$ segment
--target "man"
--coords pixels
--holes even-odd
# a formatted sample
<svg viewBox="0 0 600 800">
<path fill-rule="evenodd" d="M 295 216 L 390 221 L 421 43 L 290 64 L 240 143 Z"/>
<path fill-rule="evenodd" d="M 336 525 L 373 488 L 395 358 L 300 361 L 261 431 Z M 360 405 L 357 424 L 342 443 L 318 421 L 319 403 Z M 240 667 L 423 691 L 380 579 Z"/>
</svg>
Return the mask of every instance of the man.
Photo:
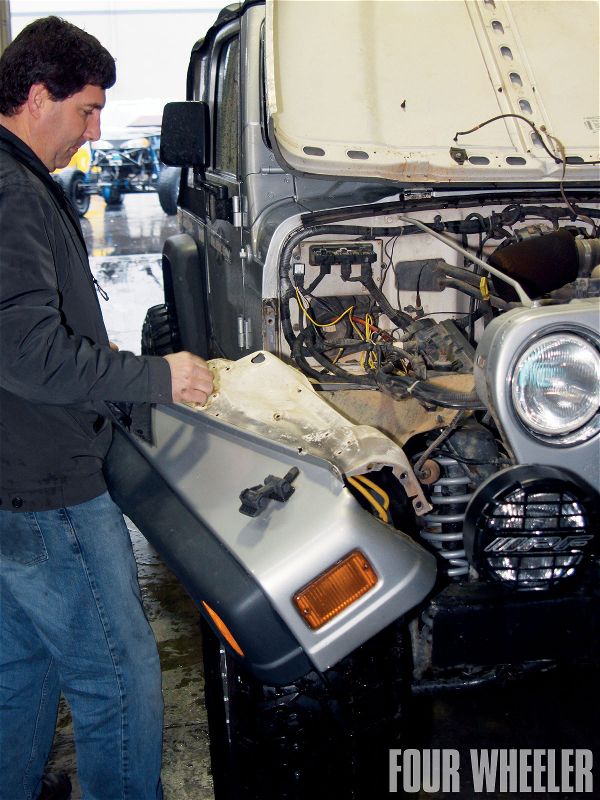
<svg viewBox="0 0 600 800">
<path fill-rule="evenodd" d="M 42 777 L 54 733 L 59 695 L 62 690 L 71 707 L 76 742 L 79 778 L 85 800 L 154 800 L 161 797 L 162 697 L 157 647 L 141 605 L 134 560 L 124 519 L 107 493 L 101 467 L 111 441 L 110 403 L 205 401 L 213 386 L 205 361 L 186 352 L 161 357 L 144 357 L 110 348 L 77 215 L 48 173 L 66 165 L 82 143 L 98 139 L 106 89 L 115 82 L 115 61 L 94 37 L 53 16 L 33 22 L 8 47 L 0 60 L 0 799 L 69 798 L 70 782 Z"/>
</svg>

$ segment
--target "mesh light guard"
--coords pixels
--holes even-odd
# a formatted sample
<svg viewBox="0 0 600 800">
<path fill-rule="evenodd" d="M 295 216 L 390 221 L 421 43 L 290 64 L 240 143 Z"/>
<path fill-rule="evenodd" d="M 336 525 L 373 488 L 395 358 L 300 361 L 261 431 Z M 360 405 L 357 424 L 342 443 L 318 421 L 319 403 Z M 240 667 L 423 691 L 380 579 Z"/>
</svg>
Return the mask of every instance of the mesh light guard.
<svg viewBox="0 0 600 800">
<path fill-rule="evenodd" d="M 573 579 L 597 550 L 597 521 L 598 499 L 589 487 L 576 476 L 554 467 L 522 465 L 508 468 L 494 475 L 482 484 L 467 508 L 464 530 L 465 548 L 469 559 L 481 577 L 495 581 L 515 590 L 548 590 Z"/>
</svg>

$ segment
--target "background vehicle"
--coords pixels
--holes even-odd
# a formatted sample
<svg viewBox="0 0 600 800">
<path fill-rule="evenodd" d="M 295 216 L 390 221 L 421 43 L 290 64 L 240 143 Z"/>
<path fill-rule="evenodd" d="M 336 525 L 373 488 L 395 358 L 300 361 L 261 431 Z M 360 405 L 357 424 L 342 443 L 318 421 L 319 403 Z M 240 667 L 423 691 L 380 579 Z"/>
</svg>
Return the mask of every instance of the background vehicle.
<svg viewBox="0 0 600 800">
<path fill-rule="evenodd" d="M 172 215 L 176 213 L 180 170 L 173 167 L 165 167 L 159 160 L 160 134 L 160 126 L 138 126 L 133 124 L 125 130 L 109 132 L 105 138 L 93 143 L 92 148 L 91 185 L 94 191 L 102 196 L 109 207 L 121 205 L 124 194 L 153 191 L 158 192 L 160 204 L 165 213 Z"/>
<path fill-rule="evenodd" d="M 187 103 L 166 106 L 160 155 L 166 164 L 183 167 L 180 195 L 181 233 L 167 240 L 162 254 L 166 304 L 149 310 L 143 334 L 144 352 L 163 353 L 180 346 L 212 359 L 216 390 L 204 409 L 158 407 L 153 413 L 154 443 L 118 435 L 110 468 L 116 498 L 179 576 L 205 616 L 206 687 L 217 798 L 378 797 L 387 790 L 387 751 L 400 741 L 407 692 L 469 688 L 505 676 L 598 657 L 598 522 L 600 393 L 598 141 L 589 104 L 599 96 L 589 85 L 563 102 L 560 66 L 547 43 L 560 40 L 565 59 L 595 82 L 596 33 L 592 4 L 563 2 L 544 15 L 543 4 L 449 3 L 309 4 L 275 2 L 228 7 L 191 55 Z M 460 87 L 460 103 L 448 98 L 448 86 Z M 378 38 L 370 47 L 365 18 Z"/>
<path fill-rule="evenodd" d="M 83 217 L 89 208 L 91 188 L 90 179 L 91 157 L 91 149 L 89 143 L 85 143 L 73 157 L 66 168 L 54 172 L 53 177 L 60 184 L 67 195 L 72 201 L 79 215 Z"/>
<path fill-rule="evenodd" d="M 136 127 L 135 122 L 130 128 L 110 131 L 106 138 L 81 147 L 66 168 L 55 172 L 54 176 L 73 203 L 80 216 L 84 216 L 89 208 L 91 195 L 100 194 L 108 207 L 121 206 L 124 193 L 157 192 L 161 207 L 168 216 L 176 214 L 181 169 L 161 164 L 159 156 L 160 140 L 160 125 Z"/>
</svg>

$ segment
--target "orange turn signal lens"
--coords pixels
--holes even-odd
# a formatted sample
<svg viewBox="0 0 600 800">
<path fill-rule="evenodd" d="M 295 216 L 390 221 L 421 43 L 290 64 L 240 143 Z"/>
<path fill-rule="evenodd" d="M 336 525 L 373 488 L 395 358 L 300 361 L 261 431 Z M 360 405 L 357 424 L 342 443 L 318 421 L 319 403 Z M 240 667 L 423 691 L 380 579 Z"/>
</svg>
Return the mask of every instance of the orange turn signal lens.
<svg viewBox="0 0 600 800">
<path fill-rule="evenodd" d="M 349 554 L 294 595 L 293 600 L 300 614 L 311 628 L 318 629 L 357 600 L 377 584 L 378 578 L 372 566 L 361 551 L 355 550 Z"/>
<path fill-rule="evenodd" d="M 236 641 L 231 632 L 216 612 L 203 600 L 202 604 L 217 628 L 221 635 L 236 653 L 243 657 L 244 655 L 243 651 Z"/>
</svg>

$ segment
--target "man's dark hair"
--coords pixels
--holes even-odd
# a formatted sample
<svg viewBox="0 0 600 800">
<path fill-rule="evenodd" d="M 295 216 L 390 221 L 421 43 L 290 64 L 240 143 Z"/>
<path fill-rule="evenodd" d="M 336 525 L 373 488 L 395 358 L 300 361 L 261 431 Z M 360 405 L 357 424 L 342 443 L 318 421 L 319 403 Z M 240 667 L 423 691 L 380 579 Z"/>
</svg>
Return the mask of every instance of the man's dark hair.
<svg viewBox="0 0 600 800">
<path fill-rule="evenodd" d="M 10 117 L 26 102 L 31 86 L 39 83 L 45 86 L 54 100 L 63 100 L 82 90 L 88 84 L 105 89 L 112 86 L 116 79 L 115 60 L 95 37 L 66 21 L 54 16 L 50 16 L 36 20 L 25 27 L 15 39 L 5 50 L 0 60 L 0 113 Z"/>
</svg>

